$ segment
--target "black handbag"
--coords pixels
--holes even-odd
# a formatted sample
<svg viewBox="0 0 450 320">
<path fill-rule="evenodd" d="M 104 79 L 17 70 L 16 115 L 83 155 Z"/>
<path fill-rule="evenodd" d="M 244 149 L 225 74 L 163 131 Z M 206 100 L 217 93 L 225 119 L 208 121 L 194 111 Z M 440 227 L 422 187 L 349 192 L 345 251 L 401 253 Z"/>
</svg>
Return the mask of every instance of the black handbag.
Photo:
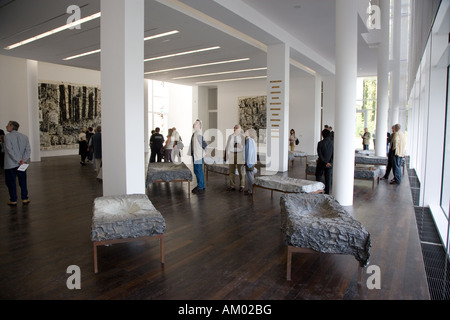
<svg viewBox="0 0 450 320">
<path fill-rule="evenodd" d="M 298 145 L 299 144 L 299 140 L 298 137 L 295 141 L 295 144 Z"/>
</svg>

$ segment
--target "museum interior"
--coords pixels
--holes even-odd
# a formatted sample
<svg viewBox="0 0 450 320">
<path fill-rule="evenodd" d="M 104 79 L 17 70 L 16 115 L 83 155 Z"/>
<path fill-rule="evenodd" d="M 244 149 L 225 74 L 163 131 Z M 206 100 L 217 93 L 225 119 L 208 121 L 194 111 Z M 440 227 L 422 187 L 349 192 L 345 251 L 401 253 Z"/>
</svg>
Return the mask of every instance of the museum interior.
<svg viewBox="0 0 450 320">
<path fill-rule="evenodd" d="M 250 301 L 264 304 L 303 300 L 450 300 L 450 72 L 450 0 L 39 0 L 0 0 L 0 121 L 3 130 L 0 181 L 0 297 L 4 300 L 67 300 Z M 28 137 L 29 149 L 12 139 L 15 130 Z M 25 154 L 28 167 L 21 171 L 18 153 Z M 12 172 L 20 178 L 14 187 L 9 183 Z M 21 125 L 13 131 L 10 120 Z M 20 196 L 12 200 L 11 189 Z M 24 196 L 24 180 L 29 194 Z M 324 152 L 332 156 L 325 162 Z"/>
</svg>

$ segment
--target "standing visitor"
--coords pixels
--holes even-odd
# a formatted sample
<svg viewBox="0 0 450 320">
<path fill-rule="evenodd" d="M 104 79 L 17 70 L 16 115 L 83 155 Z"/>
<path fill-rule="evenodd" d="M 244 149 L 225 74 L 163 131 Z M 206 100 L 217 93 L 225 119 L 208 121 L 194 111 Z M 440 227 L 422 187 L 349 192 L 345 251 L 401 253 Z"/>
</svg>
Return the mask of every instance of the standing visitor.
<svg viewBox="0 0 450 320">
<path fill-rule="evenodd" d="M 206 146 L 207 146 L 202 134 L 202 121 L 198 119 L 194 122 L 193 127 L 194 131 L 191 138 L 190 149 L 190 153 L 193 159 L 193 163 L 194 173 L 196 177 L 197 181 L 197 186 L 191 192 L 195 194 L 200 194 L 205 192 L 205 183 L 203 169 L 203 160 L 205 153 Z"/>
<path fill-rule="evenodd" d="M 90 142 L 89 149 L 92 149 L 95 161 L 95 165 L 97 174 L 97 179 L 101 181 L 102 181 L 102 146 L 101 131 L 101 127 L 99 124 L 96 129 L 96 133 L 91 137 Z"/>
<path fill-rule="evenodd" d="M 295 150 L 296 139 L 297 139 L 295 134 L 295 130 L 293 129 L 290 130 L 289 142 L 290 150 L 293 151 Z"/>
<path fill-rule="evenodd" d="M 393 126 L 395 131 L 392 138 L 392 147 L 394 156 L 392 166 L 393 167 L 394 179 L 389 184 L 396 184 L 400 185 L 401 183 L 402 172 L 401 168 L 404 157 L 405 156 L 406 140 L 405 136 L 401 130 L 401 125 L 397 124 Z"/>
<path fill-rule="evenodd" d="M 154 161 L 161 162 L 162 158 L 162 150 L 164 142 L 164 137 L 160 132 L 160 128 L 156 126 L 155 130 L 150 139 L 150 147 L 151 151 L 150 160 L 151 163 L 156 162 Z"/>
<path fill-rule="evenodd" d="M 331 139 L 331 132 L 327 129 L 322 130 L 322 140 L 318 142 L 317 149 L 318 158 L 317 162 L 315 176 L 316 174 L 316 181 L 323 182 L 323 177 L 325 174 L 325 191 L 324 189 L 325 194 L 330 194 L 332 181 L 333 159 L 333 150 L 334 148 L 333 143 L 333 139 Z"/>
<path fill-rule="evenodd" d="M 241 127 L 238 123 L 234 127 L 234 133 L 228 137 L 225 152 L 225 157 L 224 162 L 228 162 L 229 166 L 229 185 L 226 191 L 231 191 L 236 189 L 235 176 L 236 169 L 238 171 L 240 186 L 239 191 L 243 193 L 245 186 L 244 166 L 245 160 L 244 150 L 245 148 L 245 138 L 241 131 Z"/>
<path fill-rule="evenodd" d="M 253 194 L 253 189 L 254 177 L 257 170 L 256 167 L 257 160 L 256 143 L 257 137 L 256 130 L 250 128 L 245 131 L 246 142 L 245 143 L 245 161 L 246 181 L 247 187 L 243 194 L 248 195 Z"/>
<path fill-rule="evenodd" d="M 83 166 L 86 166 L 86 159 L 88 155 L 88 143 L 86 133 L 87 129 L 84 127 L 83 126 L 81 133 L 80 133 L 78 138 L 79 148 L 79 154 L 81 158 L 80 164 Z"/>
<path fill-rule="evenodd" d="M 364 128 L 364 133 L 365 134 L 361 135 L 363 146 L 363 150 L 369 150 L 370 141 L 371 135 L 369 131 L 368 133 L 368 128 Z"/>
<path fill-rule="evenodd" d="M 23 134 L 18 132 L 19 127 L 19 123 L 15 121 L 9 121 L 6 127 L 8 133 L 4 138 L 5 157 L 4 161 L 5 181 L 8 188 L 10 200 L 7 204 L 11 206 L 17 206 L 17 198 L 16 179 L 17 177 L 21 191 L 22 204 L 26 204 L 30 203 L 28 195 L 26 170 L 19 170 L 19 167 L 27 163 L 31 154 L 31 149 L 28 137 Z"/>
</svg>

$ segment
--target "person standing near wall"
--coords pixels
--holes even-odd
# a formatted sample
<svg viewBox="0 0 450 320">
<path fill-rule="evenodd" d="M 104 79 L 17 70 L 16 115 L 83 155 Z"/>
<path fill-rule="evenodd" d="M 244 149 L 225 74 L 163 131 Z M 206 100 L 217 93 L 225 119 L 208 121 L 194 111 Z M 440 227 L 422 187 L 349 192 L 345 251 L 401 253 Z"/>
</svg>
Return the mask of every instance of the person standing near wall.
<svg viewBox="0 0 450 320">
<path fill-rule="evenodd" d="M 17 199 L 16 178 L 18 178 L 19 185 L 21 189 L 21 195 L 22 203 L 26 204 L 30 203 L 28 195 L 26 170 L 19 170 L 20 166 L 27 163 L 31 154 L 31 149 L 28 137 L 23 134 L 18 132 L 19 127 L 19 123 L 15 121 L 9 121 L 6 127 L 8 134 L 4 137 L 5 142 L 4 146 L 5 150 L 4 168 L 5 174 L 5 181 L 8 188 L 10 199 L 7 204 L 11 206 L 17 206 Z"/>
<path fill-rule="evenodd" d="M 164 136 L 160 133 L 160 129 L 161 128 L 157 127 L 155 129 L 155 133 L 152 134 L 150 138 L 150 148 L 151 150 L 150 161 L 152 163 L 156 162 L 154 161 L 161 162 L 162 160 L 162 149 L 165 141 Z"/>
<path fill-rule="evenodd" d="M 202 132 L 202 121 L 198 119 L 194 122 L 193 127 L 194 131 L 191 138 L 190 149 L 190 153 L 193 159 L 193 163 L 194 173 L 196 177 L 197 181 L 197 186 L 191 192 L 195 194 L 200 194 L 205 192 L 205 184 L 203 168 L 203 159 L 205 155 L 206 143 L 203 137 Z"/>
<path fill-rule="evenodd" d="M 246 138 L 245 147 L 245 165 L 247 190 L 243 191 L 245 195 L 249 195 L 253 193 L 253 186 L 255 173 L 257 172 L 256 166 L 257 160 L 257 152 L 256 145 L 257 137 L 256 130 L 252 128 L 248 128 L 244 134 Z"/>
<path fill-rule="evenodd" d="M 295 134 L 295 130 L 293 129 L 290 130 L 289 142 L 290 150 L 293 151 L 295 150 L 295 146 L 296 140 L 297 139 Z"/>
<path fill-rule="evenodd" d="M 93 148 L 92 149 L 95 160 L 95 164 L 97 175 L 97 179 L 101 181 L 102 179 L 102 146 L 101 131 L 101 127 L 99 124 L 96 129 L 96 133 L 91 137 L 90 142 L 89 149 Z"/>
<path fill-rule="evenodd" d="M 369 150 L 370 141 L 371 135 L 369 131 L 368 133 L 368 128 L 364 128 L 364 133 L 361 137 L 363 141 L 363 150 Z"/>
<path fill-rule="evenodd" d="M 172 161 L 176 161 L 176 158 L 178 158 L 178 162 L 181 162 L 181 150 L 182 150 L 184 146 L 180 135 L 175 126 L 174 128 L 173 126 L 172 131 L 173 150 L 172 153 Z"/>
<path fill-rule="evenodd" d="M 238 171 L 240 187 L 238 191 L 243 192 L 245 187 L 244 165 L 245 161 L 245 156 L 244 152 L 245 146 L 245 138 L 241 131 L 241 127 L 238 123 L 234 127 L 234 133 L 228 137 L 225 151 L 225 155 L 224 162 L 228 161 L 229 167 L 229 185 L 226 191 L 231 191 L 236 189 L 235 176 L 236 169 Z"/>
<path fill-rule="evenodd" d="M 88 130 L 86 134 L 86 138 L 88 146 L 89 146 L 90 139 L 94 134 L 94 129 L 92 127 L 88 127 Z M 93 161 L 93 154 L 92 150 L 87 149 L 89 150 L 88 151 L 87 162 Z"/>
<path fill-rule="evenodd" d="M 331 132 L 327 129 L 322 130 L 322 140 L 318 142 L 317 149 L 318 158 L 317 162 L 315 176 L 316 174 L 316 181 L 323 182 L 323 177 L 325 174 L 325 191 L 324 189 L 325 194 L 330 194 L 332 182 L 333 160 L 333 154 L 334 146 L 333 139 L 331 139 Z"/>
<path fill-rule="evenodd" d="M 78 138 L 79 148 L 79 154 L 81 158 L 80 164 L 83 166 L 86 166 L 86 159 L 88 155 L 88 143 L 86 133 L 87 129 L 84 127 L 83 126 L 81 133 L 80 133 Z"/>
<path fill-rule="evenodd" d="M 395 131 L 392 138 L 392 147 L 394 155 L 392 166 L 393 167 L 394 179 L 389 184 L 396 184 L 400 185 L 401 181 L 402 171 L 401 167 L 405 154 L 406 144 L 406 140 L 405 136 L 401 130 L 401 125 L 397 124 L 393 126 Z"/>
<path fill-rule="evenodd" d="M 0 169 L 3 170 L 4 168 L 4 158 L 5 154 L 4 145 L 4 140 L 5 134 L 3 130 L 1 128 L 0 131 Z"/>
</svg>

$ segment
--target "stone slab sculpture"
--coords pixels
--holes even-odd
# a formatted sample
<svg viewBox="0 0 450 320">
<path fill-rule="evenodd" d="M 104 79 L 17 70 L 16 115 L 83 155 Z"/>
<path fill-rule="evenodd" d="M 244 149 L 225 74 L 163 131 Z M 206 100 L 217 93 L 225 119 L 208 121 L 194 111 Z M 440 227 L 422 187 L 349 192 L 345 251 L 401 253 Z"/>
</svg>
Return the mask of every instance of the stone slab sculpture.
<svg viewBox="0 0 450 320">
<path fill-rule="evenodd" d="M 160 245 L 161 263 L 164 264 L 163 240 L 166 227 L 165 219 L 157 209 L 152 204 L 147 195 L 143 194 L 128 194 L 130 195 L 110 196 L 99 197 L 94 200 L 91 233 L 91 241 L 93 242 L 94 256 L 94 272 L 98 273 L 97 256 L 97 246 L 108 245 L 125 242 L 146 239 L 150 237 L 160 239 Z"/>
<path fill-rule="evenodd" d="M 334 197 L 324 194 L 283 194 L 280 199 L 281 211 L 281 229 L 284 236 L 284 240 L 288 247 L 307 249 L 320 253 L 327 253 L 352 255 L 358 262 L 361 268 L 365 267 L 369 264 L 371 241 L 370 234 L 361 223 L 349 214 L 339 203 Z M 290 279 L 290 257 L 288 257 L 288 279 Z"/>
</svg>

